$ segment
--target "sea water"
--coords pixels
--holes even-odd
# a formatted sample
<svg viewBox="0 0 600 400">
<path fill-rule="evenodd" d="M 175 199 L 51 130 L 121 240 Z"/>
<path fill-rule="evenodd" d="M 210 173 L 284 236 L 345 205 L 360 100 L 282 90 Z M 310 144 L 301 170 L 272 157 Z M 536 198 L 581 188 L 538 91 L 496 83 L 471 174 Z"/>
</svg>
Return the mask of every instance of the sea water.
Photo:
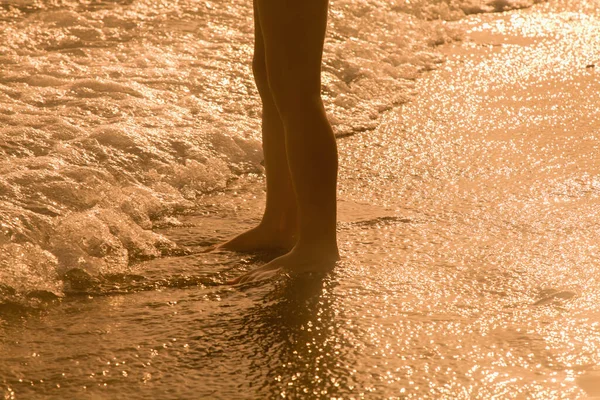
<svg viewBox="0 0 600 400">
<path fill-rule="evenodd" d="M 332 0 L 323 64 L 323 97 L 340 146 L 340 244 L 343 260 L 331 276 L 288 277 L 235 289 L 222 283 L 265 260 L 269 255 L 242 256 L 224 252 L 202 253 L 204 249 L 252 226 L 259 220 L 264 202 L 259 101 L 250 71 L 253 38 L 251 1 L 154 1 L 3 1 L 0 10 L 0 347 L 0 382 L 5 398 L 248 398 L 519 397 L 560 398 L 596 393 L 594 369 L 600 356 L 597 271 L 598 162 L 596 80 L 585 67 L 596 62 L 597 3 L 586 2 L 586 13 L 567 3 L 553 21 L 577 48 L 580 61 L 531 57 L 518 77 L 492 73 L 508 66 L 459 57 L 445 64 L 444 47 L 468 35 L 486 42 L 481 54 L 509 50 L 511 35 L 551 43 L 556 30 L 526 32 L 543 9 L 527 19 L 489 17 L 494 28 L 479 32 L 484 16 L 469 30 L 469 23 L 452 23 L 469 15 L 530 6 L 532 2 Z M 564 94 L 543 87 L 548 72 L 570 74 L 569 68 L 581 61 L 583 73 Z M 529 99 L 512 99 L 526 105 L 514 109 L 497 87 L 513 78 L 515 87 L 530 86 Z M 470 81 L 478 73 L 479 93 L 461 93 L 444 82 Z M 477 114 L 498 120 L 497 130 L 479 133 Z M 426 84 L 419 84 L 423 72 L 447 67 Z M 564 119 L 556 124 L 553 107 L 559 107 Z M 548 134 L 559 125 L 564 135 Z M 559 102 L 543 97 L 549 90 Z M 548 117 L 539 121 L 539 106 Z"/>
<path fill-rule="evenodd" d="M 253 32 L 251 0 L 222 2 L 197 1 L 3 1 L 0 12 L 0 250 L 2 297 L 40 291 L 62 296 L 68 289 L 64 273 L 76 269 L 92 276 L 125 273 L 132 262 L 179 252 L 175 243 L 151 231 L 153 227 L 180 224 L 174 213 L 192 209 L 204 194 L 223 190 L 241 175 L 261 174 L 260 103 L 251 73 Z M 443 60 L 434 48 L 457 37 L 440 21 L 426 21 L 421 18 L 459 18 L 465 14 L 459 5 L 407 6 L 401 2 L 333 1 L 323 71 L 323 94 L 338 136 L 371 130 L 378 124 L 381 113 L 407 100 L 418 72 L 432 69 Z"/>
<path fill-rule="evenodd" d="M 180 252 L 175 243 L 151 230 L 156 227 L 181 224 L 173 214 L 192 209 L 203 195 L 224 189 L 241 176 L 263 173 L 260 137 L 260 103 L 250 70 L 253 39 L 252 2 L 237 0 L 222 4 L 209 2 L 101 1 L 3 1 L 0 16 L 0 250 L 2 297 L 41 291 L 61 296 L 70 289 L 64 275 L 74 269 L 92 276 L 126 273 L 132 262 Z M 471 13 L 510 8 L 511 4 L 496 6 L 469 3 L 421 2 L 334 1 L 331 5 L 329 30 L 323 68 L 323 96 L 338 137 L 375 129 L 382 113 L 409 99 L 418 73 L 433 69 L 443 61 L 435 47 L 459 38 L 461 34 L 443 22 Z"/>
</svg>

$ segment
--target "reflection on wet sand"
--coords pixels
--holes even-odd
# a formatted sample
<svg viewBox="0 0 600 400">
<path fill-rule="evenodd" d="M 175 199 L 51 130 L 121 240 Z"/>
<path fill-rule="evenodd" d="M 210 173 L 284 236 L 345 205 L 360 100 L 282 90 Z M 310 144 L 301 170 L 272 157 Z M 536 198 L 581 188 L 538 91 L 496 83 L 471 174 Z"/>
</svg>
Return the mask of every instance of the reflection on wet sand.
<svg viewBox="0 0 600 400">
<path fill-rule="evenodd" d="M 236 351 L 237 339 L 250 337 L 254 342 L 250 344 L 253 354 L 249 354 L 251 362 L 250 370 L 246 372 L 248 382 L 252 382 L 251 387 L 266 398 L 312 396 L 336 396 L 347 391 L 352 384 L 351 377 L 347 372 L 352 363 L 353 355 L 347 353 L 353 351 L 338 328 L 344 321 L 344 315 L 340 311 L 332 290 L 335 285 L 336 278 L 306 274 L 280 280 L 265 296 L 255 303 L 241 319 L 238 335 L 230 338 L 231 350 Z"/>
<path fill-rule="evenodd" d="M 326 87 L 342 116 L 355 105 L 356 95 L 387 90 L 389 81 L 376 72 L 383 68 L 394 80 L 394 64 L 403 73 L 389 90 L 406 95 L 400 84 L 428 56 L 387 36 L 428 29 L 434 44 L 437 25 L 460 32 L 465 41 L 436 48 L 448 57 L 442 68 L 412 82 L 417 92 L 412 101 L 387 112 L 374 103 L 364 103 L 384 113 L 377 130 L 356 130 L 339 139 L 341 168 L 338 235 L 343 258 L 332 274 L 323 277 L 294 276 L 233 287 L 222 283 L 267 261 L 256 257 L 224 252 L 201 253 L 207 247 L 256 224 L 264 202 L 261 173 L 230 177 L 248 170 L 237 163 L 259 155 L 252 141 L 256 120 L 253 99 L 244 104 L 243 79 L 221 80 L 232 59 L 243 61 L 244 47 L 235 49 L 214 38 L 226 34 L 249 42 L 248 31 L 222 28 L 240 17 L 249 5 L 242 2 L 212 12 L 220 26 L 185 24 L 170 32 L 169 58 L 148 36 L 121 43 L 124 55 L 146 46 L 149 50 L 129 65 L 123 56 L 100 82 L 71 83 L 27 76 L 67 67 L 50 59 L 80 65 L 112 48 L 94 48 L 81 41 L 76 51 L 40 49 L 20 70 L 0 68 L 0 100 L 13 104 L 13 111 L 0 111 L 0 134 L 10 135 L 0 173 L 1 256 L 0 261 L 0 293 L 6 298 L 0 310 L 0 394 L 15 399 L 76 398 L 186 399 L 325 398 L 525 398 L 540 399 L 585 398 L 598 395 L 600 355 L 600 287 L 598 218 L 600 211 L 599 82 L 597 72 L 600 27 L 598 0 L 557 0 L 517 12 L 479 15 L 453 22 L 423 21 L 361 2 L 343 0 L 332 9 L 341 39 L 360 33 L 359 41 L 331 46 L 328 66 Z M 178 75 L 194 61 L 172 57 L 195 28 L 206 40 L 192 50 L 223 51 L 226 56 L 205 64 L 208 91 L 201 81 Z M 82 113 L 62 124 L 42 113 L 89 108 L 89 120 L 106 122 L 117 102 L 120 110 L 138 110 L 145 125 L 114 119 L 116 127 L 73 127 Z M 109 7 L 85 29 L 74 29 L 83 38 L 153 9 L 150 4 L 135 1 L 136 14 L 119 15 Z M 159 13 L 137 33 L 169 25 L 160 19 L 206 17 L 185 2 L 164 4 L 183 13 Z M 44 108 L 32 85 L 49 96 L 65 90 L 66 109 Z M 147 72 L 132 92 L 106 83 L 141 71 Z M 73 28 L 75 13 L 62 11 L 47 18 L 56 30 Z M 23 39 L 43 43 L 44 33 L 31 23 Z M 81 255 L 82 269 L 65 273 L 60 264 Z M 38 246 L 67 247 L 63 262 Z M 250 142 L 223 133 L 228 122 Z M 194 201 L 195 215 L 171 215 Z M 205 119 L 216 128 L 208 133 L 192 124 Z M 106 199 L 97 202 L 105 181 L 113 182 Z M 397 31 L 386 30 L 400 20 L 416 22 Z M 65 202 L 52 203 L 69 187 L 86 189 L 69 191 Z M 219 96 L 232 87 L 233 105 Z M 383 40 L 362 47 L 372 33 Z M 157 258 L 158 248 L 177 256 Z M 12 46 L 13 52 L 34 50 Z M 453 1 L 446 16 L 456 12 Z M 109 175 L 99 165 L 111 166 Z"/>
</svg>

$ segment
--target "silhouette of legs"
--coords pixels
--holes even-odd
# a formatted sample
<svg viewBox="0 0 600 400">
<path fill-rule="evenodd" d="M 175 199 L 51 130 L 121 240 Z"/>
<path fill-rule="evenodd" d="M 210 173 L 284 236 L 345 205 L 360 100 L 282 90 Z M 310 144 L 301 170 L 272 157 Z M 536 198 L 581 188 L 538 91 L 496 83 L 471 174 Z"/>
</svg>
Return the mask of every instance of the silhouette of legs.
<svg viewBox="0 0 600 400">
<path fill-rule="evenodd" d="M 267 204 L 263 220 L 258 227 L 235 238 L 222 247 L 235 249 L 234 243 L 265 243 L 265 239 L 280 237 L 271 243 L 281 244 L 281 232 L 287 232 L 286 243 L 296 243 L 290 252 L 235 280 L 233 283 L 265 278 L 281 271 L 321 271 L 332 266 L 339 258 L 336 240 L 336 206 L 337 150 L 334 135 L 327 119 L 320 95 L 320 70 L 327 19 L 328 0 L 254 0 L 256 44 L 254 66 L 255 77 L 263 102 L 263 134 L 267 181 Z"/>
<path fill-rule="evenodd" d="M 252 67 L 255 81 L 261 98 L 263 107 L 262 118 L 262 136 L 267 182 L 267 195 L 265 211 L 261 223 L 256 227 L 241 234 L 220 246 L 226 249 L 244 252 L 269 249 L 279 249 L 290 250 L 296 242 L 297 231 L 297 211 L 296 200 L 292 184 L 286 151 L 284 127 L 269 87 L 266 64 L 265 46 L 258 11 L 258 6 L 254 0 L 254 17 L 255 33 L 254 54 Z"/>
</svg>

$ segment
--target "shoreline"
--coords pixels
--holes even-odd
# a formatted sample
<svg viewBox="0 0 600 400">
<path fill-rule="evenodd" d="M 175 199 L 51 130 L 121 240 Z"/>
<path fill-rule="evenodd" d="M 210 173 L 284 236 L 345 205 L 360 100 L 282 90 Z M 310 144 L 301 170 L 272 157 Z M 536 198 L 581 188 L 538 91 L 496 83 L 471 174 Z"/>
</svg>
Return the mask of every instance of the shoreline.
<svg viewBox="0 0 600 400">
<path fill-rule="evenodd" d="M 598 332 L 600 269 L 598 265 L 597 218 L 600 212 L 600 167 L 598 87 L 597 70 L 580 69 L 597 52 L 599 37 L 577 36 L 578 32 L 597 31 L 598 18 L 572 18 L 545 3 L 531 9 L 493 15 L 480 15 L 456 23 L 472 28 L 474 40 L 447 47 L 448 61 L 416 82 L 419 93 L 415 100 L 385 114 L 382 124 L 374 131 L 340 140 L 339 239 L 344 258 L 332 275 L 323 280 L 285 278 L 234 288 L 209 279 L 218 275 L 224 280 L 263 261 L 229 254 L 196 254 L 180 257 L 162 257 L 139 265 L 145 290 L 135 282 L 117 282 L 120 292 L 73 297 L 38 312 L 8 316 L 2 325 L 5 355 L 0 360 L 0 393 L 17 398 L 213 398 L 217 399 L 288 398 L 490 398 L 495 397 L 580 398 L 600 395 L 600 336 Z M 181 227 L 167 228 L 172 241 L 202 249 L 205 240 L 238 232 L 261 216 L 262 190 L 256 183 L 246 190 L 212 194 L 198 214 L 186 216 Z"/>
</svg>

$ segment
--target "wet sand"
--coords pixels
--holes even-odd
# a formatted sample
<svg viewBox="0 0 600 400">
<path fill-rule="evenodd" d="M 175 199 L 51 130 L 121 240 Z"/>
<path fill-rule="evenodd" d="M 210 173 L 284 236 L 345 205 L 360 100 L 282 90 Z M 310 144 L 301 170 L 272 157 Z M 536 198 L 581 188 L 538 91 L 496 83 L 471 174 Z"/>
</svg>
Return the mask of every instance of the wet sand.
<svg viewBox="0 0 600 400">
<path fill-rule="evenodd" d="M 550 3 L 527 10 L 477 16 L 453 23 L 467 33 L 462 42 L 440 47 L 448 59 L 442 67 L 416 82 L 417 99 L 386 114 L 376 132 L 340 139 L 340 241 L 344 259 L 335 278 L 349 298 L 344 322 L 364 332 L 354 343 L 372 357 L 361 357 L 352 374 L 361 389 L 372 388 L 372 396 L 483 398 L 498 395 L 507 398 L 580 398 L 600 394 L 600 336 L 596 328 L 600 314 L 598 220 L 600 213 L 600 109 L 598 64 L 600 60 L 597 11 L 579 15 L 579 2 Z M 258 220 L 262 204 L 253 202 L 236 218 Z M 370 393 L 336 388 L 313 380 L 303 384 L 313 387 L 328 387 L 335 394 Z M 212 231 L 206 220 L 193 219 L 200 232 Z M 235 213 L 224 225 L 237 227 Z M 216 228 L 225 238 L 234 231 Z M 370 323 L 354 322 L 365 317 Z M 287 393 L 300 393 L 293 387 Z"/>
<path fill-rule="evenodd" d="M 600 50 L 598 2 L 553 2 L 517 12 L 475 16 L 453 23 L 468 31 L 463 41 L 442 48 L 448 59 L 442 68 L 417 80 L 417 98 L 402 107 L 388 111 L 376 131 L 340 138 L 340 211 L 339 237 L 343 260 L 331 277 L 294 277 L 236 287 L 222 286 L 223 281 L 261 262 L 260 258 L 224 253 L 201 254 L 161 259 L 138 265 L 148 286 L 134 294 L 135 284 L 124 283 L 107 296 L 64 299 L 62 303 L 38 314 L 14 320 L 5 330 L 0 371 L 12 370 L 2 381 L 17 398 L 278 398 L 541 398 L 583 398 L 600 395 L 600 281 L 598 217 L 600 213 L 600 111 L 598 66 Z M 197 250 L 251 226 L 259 219 L 263 203 L 262 179 L 249 177 L 225 192 L 204 197 L 200 203 L 201 214 L 181 218 L 184 226 L 159 231 L 180 245 Z M 583 6 L 587 14 L 574 13 Z"/>
</svg>

